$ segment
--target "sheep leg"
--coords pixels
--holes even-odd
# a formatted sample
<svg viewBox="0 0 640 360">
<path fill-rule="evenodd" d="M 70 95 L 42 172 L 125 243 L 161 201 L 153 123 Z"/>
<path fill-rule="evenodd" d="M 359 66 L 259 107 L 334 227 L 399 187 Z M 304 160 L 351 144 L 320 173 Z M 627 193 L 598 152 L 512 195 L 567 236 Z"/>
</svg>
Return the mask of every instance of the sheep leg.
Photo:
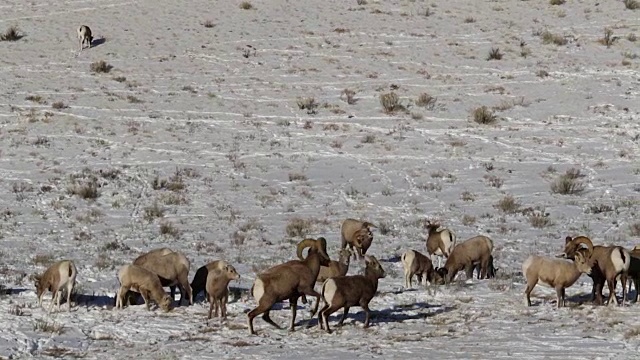
<svg viewBox="0 0 640 360">
<path fill-rule="evenodd" d="M 68 310 L 70 313 L 71 304 L 70 299 L 71 301 L 71 294 L 73 290 L 74 286 L 74 284 L 70 282 L 67 285 L 67 298 Z M 78 300 L 78 298 L 76 298 L 76 303 Z"/>
<path fill-rule="evenodd" d="M 184 274 L 179 275 L 178 281 L 181 293 L 181 297 L 180 302 L 181 304 L 184 297 L 188 300 L 189 305 L 193 305 L 193 299 L 192 290 L 190 285 L 188 281 L 188 276 L 186 273 L 182 273 Z"/>
<path fill-rule="evenodd" d="M 226 307 L 227 301 L 226 296 L 221 299 L 220 300 L 220 307 L 221 317 L 224 319 L 226 319 L 227 315 Z"/>
<path fill-rule="evenodd" d="M 474 267 L 473 263 L 472 263 L 465 265 L 465 272 L 466 278 L 467 280 L 472 279 L 473 279 L 473 275 Z M 480 278 L 480 273 L 478 273 L 478 278 Z"/>
<path fill-rule="evenodd" d="M 363 309 L 365 313 L 365 317 L 364 328 L 368 328 L 369 327 L 370 317 L 370 311 L 368 307 L 368 304 L 361 304 L 361 306 Z"/>
<path fill-rule="evenodd" d="M 345 319 L 347 315 L 350 308 L 349 306 L 345 306 L 344 309 L 343 314 L 341 318 L 337 324 L 338 327 L 340 327 L 342 326 Z"/>
<path fill-rule="evenodd" d="M 325 329 L 324 324 L 323 312 L 324 313 L 330 307 L 328 303 L 325 302 L 324 306 L 323 307 L 318 313 L 318 324 L 321 330 Z"/>
<path fill-rule="evenodd" d="M 407 289 L 411 287 L 411 278 L 412 278 L 410 274 L 410 270 L 405 270 L 404 274 L 405 280 L 405 288 Z"/>
<path fill-rule="evenodd" d="M 291 305 L 291 316 L 292 314 L 289 330 L 291 332 L 295 331 L 295 322 L 297 311 L 297 304 L 298 296 L 295 295 L 291 297 L 290 296 L 289 301 Z"/>
<path fill-rule="evenodd" d="M 210 304 L 209 306 L 208 319 L 211 319 L 212 317 L 212 313 L 214 306 L 214 301 L 215 301 L 212 296 L 210 298 L 209 296 L 207 297 Z"/>
<path fill-rule="evenodd" d="M 126 286 L 121 286 L 118 291 L 116 295 L 116 308 L 119 309 L 123 308 L 124 306 L 123 301 L 124 303 L 124 299 L 123 299 L 126 293 L 128 292 L 129 288 L 125 287 Z"/>
<path fill-rule="evenodd" d="M 530 295 L 533 289 L 536 285 L 538 281 L 537 277 L 534 281 L 527 282 L 527 287 L 525 290 L 525 306 L 531 306 L 531 304 Z"/>
<path fill-rule="evenodd" d="M 565 306 L 564 295 L 564 288 L 560 287 L 556 287 L 557 301 L 557 308 L 560 308 Z"/>
<path fill-rule="evenodd" d="M 613 281 L 607 280 L 607 284 L 609 291 L 609 295 L 607 301 L 607 305 L 611 305 L 618 304 L 618 301 L 615 292 L 615 278 Z M 613 298 L 614 302 L 610 302 Z"/>
<path fill-rule="evenodd" d="M 251 334 L 256 335 L 253 325 L 253 320 L 257 315 L 263 314 L 262 318 L 266 322 L 279 329 L 282 328 L 270 319 L 269 312 L 273 302 L 266 302 L 266 301 L 257 305 L 259 306 L 255 308 L 247 314 L 248 322 L 248 326 Z"/>
<path fill-rule="evenodd" d="M 620 275 L 620 277 L 622 285 L 623 294 L 622 301 L 621 305 L 624 306 L 626 297 L 627 295 L 626 289 L 627 279 L 627 275 L 628 274 L 624 273 Z"/>
<path fill-rule="evenodd" d="M 51 313 L 54 303 L 56 300 L 58 292 L 56 289 L 54 292 L 53 290 L 52 298 L 48 311 L 48 313 Z"/>
<path fill-rule="evenodd" d="M 325 311 L 321 313 L 323 320 L 325 329 L 327 333 L 331 333 L 332 332 L 329 327 L 328 322 L 328 320 L 329 316 L 340 308 L 340 306 L 337 306 L 333 305 L 323 310 Z"/>
</svg>

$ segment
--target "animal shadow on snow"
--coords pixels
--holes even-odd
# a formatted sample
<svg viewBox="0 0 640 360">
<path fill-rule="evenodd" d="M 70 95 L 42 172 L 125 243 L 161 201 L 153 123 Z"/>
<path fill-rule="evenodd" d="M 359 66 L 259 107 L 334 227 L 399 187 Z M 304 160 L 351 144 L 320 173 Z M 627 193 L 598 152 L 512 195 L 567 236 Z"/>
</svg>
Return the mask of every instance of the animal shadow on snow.
<svg viewBox="0 0 640 360">
<path fill-rule="evenodd" d="M 566 307 L 570 308 L 585 305 L 592 305 L 591 297 L 591 293 L 580 293 L 582 294 L 572 295 L 573 296 L 565 295 L 565 301 Z M 553 299 L 547 300 L 542 300 L 542 297 L 537 297 L 531 296 L 531 306 L 533 307 L 544 306 L 546 303 L 554 306 L 555 308 L 557 305 L 557 301 L 554 293 L 553 295 Z"/>
<path fill-rule="evenodd" d="M 91 42 L 91 48 L 99 46 L 105 43 L 106 41 L 107 40 L 103 37 L 95 39 Z"/>
<path fill-rule="evenodd" d="M 450 312 L 456 308 L 452 306 L 433 305 L 423 302 L 409 305 L 379 310 L 371 310 L 371 316 L 370 325 L 374 325 L 380 323 L 388 323 L 403 322 L 409 320 L 420 320 L 440 314 Z M 360 307 L 352 307 L 345 320 L 345 325 L 352 324 L 363 324 L 365 319 L 365 313 Z M 329 325 L 334 328 L 338 321 L 342 316 L 343 311 L 339 310 L 329 317 Z M 318 324 L 317 314 L 314 319 L 308 320 L 308 327 Z M 425 313 L 420 310 L 433 308 L 436 310 Z M 418 310 L 418 313 L 410 314 L 407 312 L 411 310 Z"/>
</svg>

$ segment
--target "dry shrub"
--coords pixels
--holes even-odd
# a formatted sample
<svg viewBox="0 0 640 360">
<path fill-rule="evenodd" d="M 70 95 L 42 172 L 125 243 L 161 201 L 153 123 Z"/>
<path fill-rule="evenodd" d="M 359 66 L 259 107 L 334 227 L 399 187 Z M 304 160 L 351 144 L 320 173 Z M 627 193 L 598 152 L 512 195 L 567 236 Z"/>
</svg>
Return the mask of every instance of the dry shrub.
<svg viewBox="0 0 640 360">
<path fill-rule="evenodd" d="M 584 191 L 585 187 L 583 182 L 579 181 L 579 179 L 585 176 L 579 172 L 581 171 L 572 167 L 563 174 L 559 176 L 552 182 L 550 187 L 552 192 L 553 193 L 565 195 L 573 195 L 578 194 Z"/>
<path fill-rule="evenodd" d="M 624 4 L 626 9 L 633 10 L 640 9 L 640 2 L 639 2 L 636 0 L 624 0 Z"/>
<path fill-rule="evenodd" d="M 551 0 L 549 1 L 550 5 L 561 5 L 565 3 L 567 1 L 565 0 Z"/>
<path fill-rule="evenodd" d="M 20 34 L 20 33 L 17 26 L 11 26 L 2 34 L 0 34 L 0 41 L 16 41 L 22 38 L 24 35 Z"/>
<path fill-rule="evenodd" d="M 160 223 L 160 234 L 172 236 L 173 238 L 178 239 L 180 234 L 180 230 L 172 223 L 168 221 L 164 221 Z"/>
<path fill-rule="evenodd" d="M 484 124 L 486 125 L 495 123 L 497 120 L 497 116 L 490 110 L 486 106 L 482 106 L 473 110 L 472 114 L 474 122 L 480 124 Z"/>
<path fill-rule="evenodd" d="M 498 209 L 505 213 L 507 213 L 511 214 L 516 213 L 520 209 L 520 205 L 515 198 L 511 195 L 506 195 L 506 196 L 497 202 L 494 206 Z"/>
<path fill-rule="evenodd" d="M 434 97 L 427 93 L 421 93 L 418 97 L 415 102 L 415 105 L 421 107 L 425 107 L 430 110 L 434 108 L 437 98 Z"/>
<path fill-rule="evenodd" d="M 317 113 L 318 104 L 313 97 L 298 97 L 297 100 L 297 104 L 299 109 L 303 110 L 307 110 L 307 114 L 308 114 L 312 115 Z"/>
<path fill-rule="evenodd" d="M 386 113 L 392 113 L 400 108 L 399 98 L 395 92 L 391 92 L 389 93 L 382 94 L 378 97 L 380 98 L 380 102 L 383 108 Z"/>
<path fill-rule="evenodd" d="M 640 236 L 640 222 L 635 222 L 637 223 L 631 224 L 629 226 L 629 232 L 631 236 L 638 237 Z"/>
<path fill-rule="evenodd" d="M 296 217 L 291 219 L 286 226 L 286 234 L 290 237 L 300 237 L 302 238 L 311 232 L 312 222 L 309 220 Z"/>
<path fill-rule="evenodd" d="M 75 183 L 68 187 L 68 193 L 72 195 L 76 195 L 84 199 L 90 200 L 97 199 L 100 195 L 98 188 L 99 186 L 95 180 L 91 180 L 85 183 Z"/>
<path fill-rule="evenodd" d="M 351 89 L 344 89 L 339 97 L 350 105 L 354 104 L 358 101 L 355 98 L 356 91 L 355 91 Z"/>
<path fill-rule="evenodd" d="M 489 52 L 487 59 L 488 60 L 501 60 L 503 56 L 504 55 L 500 52 L 499 48 L 492 48 Z"/>
<path fill-rule="evenodd" d="M 61 101 L 57 101 L 57 102 L 52 103 L 52 108 L 55 109 L 61 109 L 68 108 L 68 107 L 65 103 Z"/>
<path fill-rule="evenodd" d="M 610 28 L 605 28 L 603 38 L 599 40 L 600 43 L 608 47 L 609 47 L 619 38 L 614 36 L 613 35 L 613 30 Z"/>
<path fill-rule="evenodd" d="M 529 216 L 529 221 L 531 225 L 535 228 L 544 228 L 549 226 L 552 224 L 548 213 L 540 212 L 535 211 L 537 212 L 535 212 Z"/>
<path fill-rule="evenodd" d="M 244 1 L 240 3 L 239 8 L 245 10 L 249 10 L 254 9 L 253 5 L 250 2 Z"/>
<path fill-rule="evenodd" d="M 550 43 L 554 44 L 558 46 L 567 45 L 568 41 L 563 35 L 555 34 L 552 33 L 548 31 L 545 31 L 541 33 L 542 41 L 543 39 L 543 44 L 550 44 Z"/>
<path fill-rule="evenodd" d="M 104 61 L 105 60 L 102 60 L 91 63 L 90 68 L 92 72 L 97 73 L 109 73 L 113 67 L 109 64 Z"/>
</svg>

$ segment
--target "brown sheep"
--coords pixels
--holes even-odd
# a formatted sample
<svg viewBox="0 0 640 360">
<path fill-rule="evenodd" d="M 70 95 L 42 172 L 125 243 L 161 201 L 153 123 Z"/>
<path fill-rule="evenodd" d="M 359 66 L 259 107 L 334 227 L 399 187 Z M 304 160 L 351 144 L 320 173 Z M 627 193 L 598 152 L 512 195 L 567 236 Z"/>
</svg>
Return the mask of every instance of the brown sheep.
<svg viewBox="0 0 640 360">
<path fill-rule="evenodd" d="M 378 286 L 378 279 L 385 277 L 385 272 L 375 257 L 371 256 L 365 256 L 365 260 L 366 266 L 364 275 L 344 276 L 331 278 L 324 282 L 322 289 L 322 294 L 325 304 L 319 314 L 319 325 L 321 329 L 323 328 L 329 333 L 331 333 L 328 323 L 328 317 L 333 313 L 341 308 L 345 308 L 343 314 L 337 326 L 342 326 L 344 320 L 351 306 L 361 306 L 365 313 L 364 328 L 369 327 L 370 311 L 368 306 L 371 300 L 375 296 Z"/>
<path fill-rule="evenodd" d="M 221 318 L 226 319 L 226 306 L 228 299 L 228 285 L 231 280 L 236 280 L 240 278 L 240 276 L 232 265 L 227 265 L 220 269 L 214 269 L 208 272 L 206 283 L 206 289 L 208 300 L 210 304 L 208 319 L 212 319 L 212 314 L 215 308 L 215 316 L 218 317 L 218 309 L 220 309 L 220 314 Z"/>
<path fill-rule="evenodd" d="M 444 228 L 443 229 L 439 223 L 432 223 L 431 221 L 427 221 L 426 228 L 428 233 L 426 243 L 427 252 L 431 257 L 436 256 L 438 257 L 438 267 L 441 266 L 442 257 L 448 257 L 456 244 L 456 237 L 454 233 L 448 229 Z"/>
<path fill-rule="evenodd" d="M 217 269 L 222 270 L 226 265 L 230 265 L 226 261 L 222 260 L 217 260 L 208 263 L 197 270 L 192 281 L 190 285 L 192 290 L 192 295 L 194 299 L 198 296 L 200 292 L 205 291 L 205 298 L 208 302 L 208 297 L 206 293 L 206 289 L 207 277 L 209 272 Z"/>
<path fill-rule="evenodd" d="M 175 289 L 176 284 L 180 290 L 181 296 L 179 304 L 181 304 L 183 300 L 187 300 L 189 304 L 193 305 L 193 297 L 190 285 L 188 281 L 188 277 L 190 266 L 190 262 L 182 253 L 176 252 L 166 248 L 160 248 L 149 252 L 140 256 L 133 261 L 134 265 L 140 266 L 158 275 L 163 287 L 170 287 L 172 299 L 175 299 Z"/>
<path fill-rule="evenodd" d="M 42 299 L 46 291 L 52 291 L 52 300 L 47 313 L 51 313 L 55 301 L 57 304 L 57 310 L 60 311 L 60 302 L 62 290 L 66 290 L 68 309 L 70 312 L 71 303 L 70 298 L 76 282 L 77 273 L 77 269 L 72 260 L 61 260 L 52 265 L 41 275 L 33 275 L 32 278 L 35 284 L 39 307 L 42 306 Z"/>
<path fill-rule="evenodd" d="M 142 267 L 128 264 L 121 267 L 118 273 L 118 279 L 121 284 L 116 296 L 116 308 L 119 309 L 124 306 L 124 295 L 131 289 L 141 294 L 148 310 L 150 310 L 150 300 L 152 300 L 165 311 L 169 311 L 172 301 L 168 294 L 164 293 L 159 277 L 154 273 Z"/>
<path fill-rule="evenodd" d="M 475 236 L 455 246 L 446 261 L 444 267 L 436 269 L 445 280 L 445 283 L 450 283 L 455 277 L 458 272 L 464 269 L 468 269 L 469 266 L 473 267 L 474 264 L 480 263 L 480 279 L 486 278 L 489 270 L 489 265 L 493 248 L 493 241 L 489 238 L 485 236 Z"/>
<path fill-rule="evenodd" d="M 276 303 L 288 299 L 291 306 L 292 316 L 289 330 L 294 331 L 297 303 L 298 298 L 304 294 L 318 298 L 315 307 L 312 311 L 313 315 L 317 310 L 321 295 L 313 290 L 321 265 L 328 266 L 330 259 L 326 252 L 326 240 L 321 237 L 316 240 L 312 239 L 304 239 L 296 246 L 299 257 L 305 247 L 311 247 L 305 260 L 292 260 L 268 269 L 257 275 L 256 279 L 251 289 L 251 294 L 259 305 L 248 313 L 248 326 L 251 334 L 256 334 L 253 327 L 253 319 L 263 313 L 263 318 L 266 322 L 279 329 L 281 328 L 269 317 L 270 308 Z"/>
<path fill-rule="evenodd" d="M 373 235 L 370 228 L 377 228 L 373 224 L 349 218 L 344 220 L 341 226 L 341 249 L 344 249 L 348 246 L 350 250 L 356 249 L 354 254 L 357 260 L 358 259 L 365 255 L 373 240 Z"/>
</svg>

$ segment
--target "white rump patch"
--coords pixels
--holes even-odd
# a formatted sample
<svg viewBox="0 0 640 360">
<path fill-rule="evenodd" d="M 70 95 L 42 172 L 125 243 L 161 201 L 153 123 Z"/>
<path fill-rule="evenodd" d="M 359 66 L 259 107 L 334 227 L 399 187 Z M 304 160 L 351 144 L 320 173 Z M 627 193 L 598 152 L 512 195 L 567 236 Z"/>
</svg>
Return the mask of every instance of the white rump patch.
<svg viewBox="0 0 640 360">
<path fill-rule="evenodd" d="M 252 295 L 258 304 L 260 303 L 260 300 L 263 296 L 265 292 L 264 283 L 260 278 L 256 278 L 255 282 L 254 282 Z"/>
<path fill-rule="evenodd" d="M 626 269 L 627 270 L 628 270 L 630 263 L 630 255 L 628 252 L 624 252 L 624 259 L 623 261 L 622 254 L 622 250 L 618 248 L 617 248 L 615 249 L 614 249 L 611 255 L 611 259 L 615 269 L 617 273 L 619 273 Z"/>
<path fill-rule="evenodd" d="M 523 275 L 525 278 L 526 281 L 527 279 L 527 271 L 533 262 L 534 257 L 533 256 L 529 256 L 525 261 L 522 266 L 522 271 Z"/>
<path fill-rule="evenodd" d="M 405 272 L 405 273 L 410 269 L 411 265 L 414 261 L 416 256 L 414 251 L 412 250 L 407 250 L 402 256 L 401 261 L 402 261 Z"/>
<path fill-rule="evenodd" d="M 327 304 L 332 305 L 334 304 L 332 302 L 337 291 L 337 286 L 334 280 L 330 278 L 330 279 L 326 280 L 323 286 L 323 296 Z"/>
</svg>

